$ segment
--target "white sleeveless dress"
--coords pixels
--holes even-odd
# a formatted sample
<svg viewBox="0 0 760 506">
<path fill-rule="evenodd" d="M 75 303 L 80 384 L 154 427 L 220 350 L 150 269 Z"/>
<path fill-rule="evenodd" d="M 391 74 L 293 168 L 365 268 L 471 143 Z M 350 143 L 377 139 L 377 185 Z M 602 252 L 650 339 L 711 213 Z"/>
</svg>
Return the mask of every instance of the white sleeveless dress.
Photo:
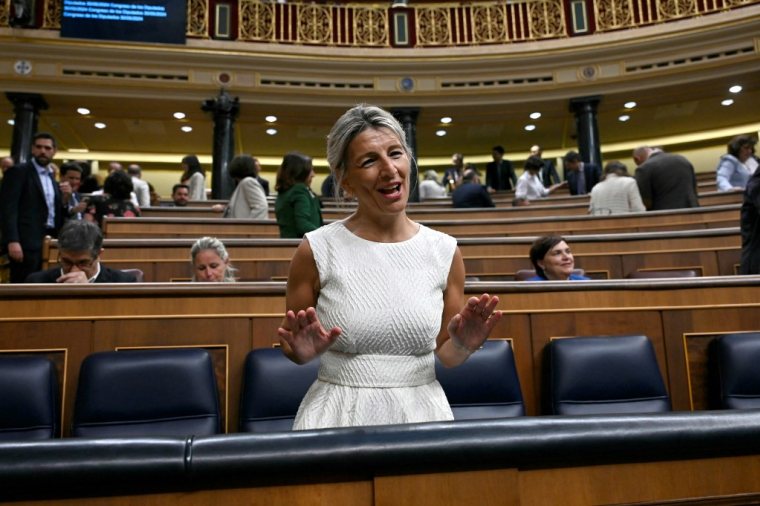
<svg viewBox="0 0 760 506">
<path fill-rule="evenodd" d="M 456 246 L 454 238 L 421 225 L 417 234 L 411 239 L 398 243 L 376 243 L 359 238 L 346 228 L 342 220 L 306 234 L 318 269 L 321 289 L 316 308 L 317 315 L 325 328 L 339 327 L 344 331 L 330 349 L 320 357 L 319 378 L 311 387 L 301 403 L 294 425 L 294 430 L 321 428 L 409 423 L 454 419 L 441 385 L 435 380 L 434 351 L 443 315 L 443 295 Z"/>
</svg>

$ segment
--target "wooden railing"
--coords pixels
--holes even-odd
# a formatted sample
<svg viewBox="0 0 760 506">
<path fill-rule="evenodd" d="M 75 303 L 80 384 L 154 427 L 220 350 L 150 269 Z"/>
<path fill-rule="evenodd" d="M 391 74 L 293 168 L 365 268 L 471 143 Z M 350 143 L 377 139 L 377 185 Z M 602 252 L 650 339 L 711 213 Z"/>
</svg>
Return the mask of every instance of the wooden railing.
<svg viewBox="0 0 760 506">
<path fill-rule="evenodd" d="M 759 3 L 760 0 L 592 0 L 585 2 L 566 0 L 525 0 L 465 3 L 421 3 L 402 8 L 366 3 L 351 4 L 300 2 L 277 3 L 258 0 L 241 0 L 232 6 L 237 18 L 237 40 L 259 43 L 354 47 L 438 47 L 490 45 L 563 38 L 633 28 L 689 18 L 693 18 Z M 187 0 L 187 37 L 209 38 L 214 34 L 210 21 L 210 0 Z M 43 9 L 43 29 L 59 29 L 63 0 L 39 0 Z M 9 26 L 10 0 L 0 0 L 0 26 Z"/>
</svg>

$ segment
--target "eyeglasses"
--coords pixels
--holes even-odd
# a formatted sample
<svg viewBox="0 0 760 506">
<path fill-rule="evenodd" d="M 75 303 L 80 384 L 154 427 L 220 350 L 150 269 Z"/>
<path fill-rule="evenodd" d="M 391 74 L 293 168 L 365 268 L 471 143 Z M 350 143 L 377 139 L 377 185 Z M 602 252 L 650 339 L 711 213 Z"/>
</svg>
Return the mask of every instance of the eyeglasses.
<svg viewBox="0 0 760 506">
<path fill-rule="evenodd" d="M 76 262 L 71 262 L 70 260 L 61 258 L 59 254 L 58 258 L 58 262 L 62 265 L 65 270 L 69 270 L 76 266 L 80 270 L 86 270 L 90 268 L 94 263 L 97 259 L 84 260 Z"/>
</svg>

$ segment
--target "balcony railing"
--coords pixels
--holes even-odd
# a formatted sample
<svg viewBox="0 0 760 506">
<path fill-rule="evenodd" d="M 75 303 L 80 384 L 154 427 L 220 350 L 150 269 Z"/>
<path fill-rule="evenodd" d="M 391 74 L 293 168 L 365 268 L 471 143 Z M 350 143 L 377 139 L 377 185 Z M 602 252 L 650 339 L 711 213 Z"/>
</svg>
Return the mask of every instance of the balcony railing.
<svg viewBox="0 0 760 506">
<path fill-rule="evenodd" d="M 236 40 L 258 43 L 350 47 L 450 47 L 501 44 L 563 38 L 638 27 L 705 15 L 759 3 L 760 0 L 517 0 L 447 4 L 421 3 L 399 8 L 374 4 L 347 4 L 292 2 L 281 3 L 257 0 L 239 0 L 230 11 L 238 18 L 228 22 L 237 24 Z M 211 0 L 187 0 L 187 37 L 212 38 L 216 35 L 210 23 Z M 43 9 L 42 29 L 60 29 L 62 0 L 37 0 Z M 0 0 L 0 26 L 9 26 L 11 0 Z"/>
</svg>

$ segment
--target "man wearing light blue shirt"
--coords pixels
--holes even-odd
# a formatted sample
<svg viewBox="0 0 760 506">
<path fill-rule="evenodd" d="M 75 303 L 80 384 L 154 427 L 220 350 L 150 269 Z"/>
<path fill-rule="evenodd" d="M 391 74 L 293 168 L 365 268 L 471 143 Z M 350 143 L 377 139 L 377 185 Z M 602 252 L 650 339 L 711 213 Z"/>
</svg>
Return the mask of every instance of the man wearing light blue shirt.
<svg viewBox="0 0 760 506">
<path fill-rule="evenodd" d="M 31 150 L 31 161 L 10 168 L 5 172 L 0 189 L 0 225 L 2 229 L 2 250 L 7 251 L 10 261 L 10 273 L 11 283 L 23 283 L 29 274 L 41 270 L 42 260 L 42 247 L 45 235 L 55 237 L 62 224 L 64 214 L 60 189 L 50 165 L 57 151 L 57 144 L 54 137 L 47 133 L 38 133 L 34 138 Z"/>
</svg>

